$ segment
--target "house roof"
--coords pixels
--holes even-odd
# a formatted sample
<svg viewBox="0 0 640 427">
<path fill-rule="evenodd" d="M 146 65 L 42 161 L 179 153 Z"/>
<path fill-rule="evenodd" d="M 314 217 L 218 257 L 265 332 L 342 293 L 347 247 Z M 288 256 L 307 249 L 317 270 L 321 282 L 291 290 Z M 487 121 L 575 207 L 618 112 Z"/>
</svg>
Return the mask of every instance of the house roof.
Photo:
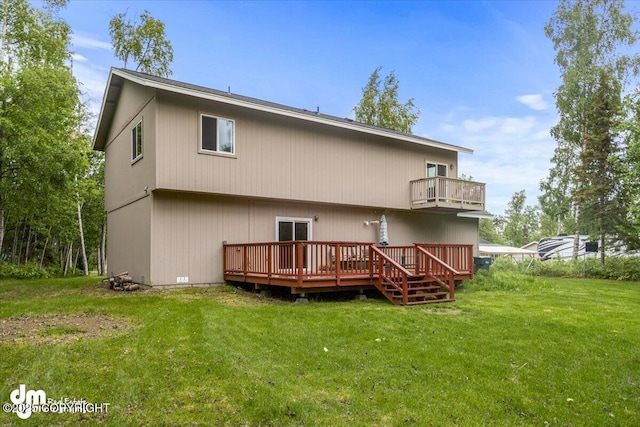
<svg viewBox="0 0 640 427">
<path fill-rule="evenodd" d="M 534 257 L 538 255 L 537 251 L 497 244 L 495 244 L 483 239 L 480 239 L 478 250 L 481 255 L 507 255 L 509 256 L 518 255 Z"/>
<path fill-rule="evenodd" d="M 147 87 L 243 107 L 251 109 L 333 126 L 373 135 L 387 137 L 411 143 L 463 153 L 472 154 L 473 150 L 466 148 L 406 133 L 362 123 L 346 118 L 342 118 L 304 109 L 300 109 L 245 96 L 200 86 L 120 68 L 112 68 L 109 77 L 103 98 L 98 122 L 93 139 L 93 148 L 97 150 L 104 150 L 108 133 L 115 111 L 123 84 L 125 80 Z"/>
</svg>

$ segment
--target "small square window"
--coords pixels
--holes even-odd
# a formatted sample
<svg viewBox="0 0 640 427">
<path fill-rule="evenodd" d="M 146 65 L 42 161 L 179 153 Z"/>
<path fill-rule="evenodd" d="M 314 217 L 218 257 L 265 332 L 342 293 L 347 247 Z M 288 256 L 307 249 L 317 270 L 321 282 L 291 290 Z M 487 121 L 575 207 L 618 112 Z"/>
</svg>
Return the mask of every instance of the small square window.
<svg viewBox="0 0 640 427">
<path fill-rule="evenodd" d="M 142 157 L 143 153 L 143 147 L 142 140 L 143 142 L 142 129 L 142 121 L 141 121 L 132 129 L 131 134 L 132 161 L 135 161 Z"/>
<path fill-rule="evenodd" d="M 201 113 L 200 120 L 200 150 L 206 152 L 212 152 L 228 154 L 235 154 L 235 137 L 234 133 L 235 123 L 233 120 L 205 115 Z"/>
</svg>

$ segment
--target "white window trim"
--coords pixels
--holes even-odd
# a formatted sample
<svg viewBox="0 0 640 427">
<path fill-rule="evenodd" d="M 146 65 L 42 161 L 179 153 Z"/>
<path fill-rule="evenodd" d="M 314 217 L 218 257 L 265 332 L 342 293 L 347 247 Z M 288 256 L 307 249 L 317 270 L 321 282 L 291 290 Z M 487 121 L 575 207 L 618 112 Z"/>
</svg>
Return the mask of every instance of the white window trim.
<svg viewBox="0 0 640 427">
<path fill-rule="evenodd" d="M 130 149 L 131 151 L 130 156 L 132 165 L 139 161 L 139 160 L 143 158 L 144 152 L 144 128 L 143 119 L 140 119 L 130 131 Z M 133 141 L 133 130 L 137 128 L 140 124 L 141 136 L 141 150 L 139 154 L 134 158 L 135 151 L 136 141 Z"/>
<path fill-rule="evenodd" d="M 275 242 L 279 241 L 279 228 L 278 226 L 279 222 L 306 222 L 308 225 L 308 242 L 313 240 L 312 234 L 312 230 L 313 218 L 288 217 L 282 217 L 276 216 L 275 221 Z"/>
<path fill-rule="evenodd" d="M 235 120 L 230 118 L 224 117 L 209 113 L 201 112 L 198 115 L 198 152 L 202 154 L 217 155 L 229 157 L 236 157 L 236 124 Z M 203 116 L 216 119 L 218 124 L 220 120 L 224 120 L 229 121 L 233 123 L 233 142 L 232 140 L 233 152 L 231 153 L 221 151 L 204 149 L 202 146 L 202 120 Z"/>
</svg>

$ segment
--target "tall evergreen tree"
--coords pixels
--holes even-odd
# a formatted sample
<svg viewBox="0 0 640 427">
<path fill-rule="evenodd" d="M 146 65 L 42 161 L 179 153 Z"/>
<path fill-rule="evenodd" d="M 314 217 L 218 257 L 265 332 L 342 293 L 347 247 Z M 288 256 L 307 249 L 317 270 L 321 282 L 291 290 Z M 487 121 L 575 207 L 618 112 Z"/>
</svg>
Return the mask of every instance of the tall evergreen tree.
<svg viewBox="0 0 640 427">
<path fill-rule="evenodd" d="M 574 192 L 574 200 L 581 205 L 581 214 L 578 221 L 580 229 L 600 239 L 601 262 L 605 262 L 606 235 L 614 237 L 624 223 L 628 204 L 625 197 L 622 178 L 623 170 L 620 156 L 621 152 L 617 132 L 620 115 L 620 90 L 616 80 L 603 70 L 601 70 L 590 109 L 585 112 L 585 128 L 582 136 L 583 147 L 580 153 L 580 160 L 574 171 L 576 178 L 581 184 Z"/>
</svg>

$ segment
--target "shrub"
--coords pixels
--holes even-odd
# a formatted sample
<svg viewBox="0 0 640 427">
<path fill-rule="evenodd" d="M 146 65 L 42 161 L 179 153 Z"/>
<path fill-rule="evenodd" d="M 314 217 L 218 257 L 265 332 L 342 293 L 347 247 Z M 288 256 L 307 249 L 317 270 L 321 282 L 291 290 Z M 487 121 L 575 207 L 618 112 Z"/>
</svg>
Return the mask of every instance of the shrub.
<svg viewBox="0 0 640 427">
<path fill-rule="evenodd" d="M 604 266 L 601 262 L 599 258 L 593 257 L 574 260 L 551 260 L 545 261 L 537 260 L 533 262 L 529 271 L 530 273 L 538 276 L 559 277 L 574 277 L 572 278 L 584 277 L 598 279 L 629 280 L 640 280 L 640 257 L 636 256 L 629 257 L 606 257 Z"/>
<path fill-rule="evenodd" d="M 54 276 L 59 275 L 59 270 L 55 268 L 42 268 L 36 263 L 16 264 L 4 262 L 0 264 L 0 279 L 25 279 L 48 278 Z"/>
<path fill-rule="evenodd" d="M 530 261 L 526 261 L 518 263 L 507 257 L 496 258 L 489 269 L 481 269 L 477 271 L 472 280 L 464 281 L 463 288 L 471 290 L 479 290 L 490 291 L 497 290 L 522 292 L 538 288 L 547 286 L 546 282 L 525 272 Z"/>
</svg>

